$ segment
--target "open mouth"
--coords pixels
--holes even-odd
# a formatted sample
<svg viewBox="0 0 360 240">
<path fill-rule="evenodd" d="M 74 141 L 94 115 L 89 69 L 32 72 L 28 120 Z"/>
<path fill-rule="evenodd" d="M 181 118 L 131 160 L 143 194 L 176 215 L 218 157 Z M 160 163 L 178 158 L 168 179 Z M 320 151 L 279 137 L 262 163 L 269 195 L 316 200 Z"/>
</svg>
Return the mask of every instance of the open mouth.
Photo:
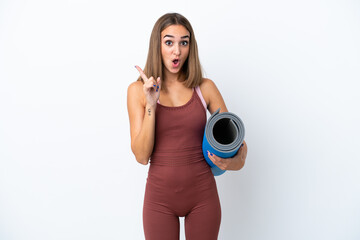
<svg viewBox="0 0 360 240">
<path fill-rule="evenodd" d="M 179 65 L 179 59 L 175 59 L 171 62 L 173 62 L 173 67 L 178 67 Z"/>
</svg>

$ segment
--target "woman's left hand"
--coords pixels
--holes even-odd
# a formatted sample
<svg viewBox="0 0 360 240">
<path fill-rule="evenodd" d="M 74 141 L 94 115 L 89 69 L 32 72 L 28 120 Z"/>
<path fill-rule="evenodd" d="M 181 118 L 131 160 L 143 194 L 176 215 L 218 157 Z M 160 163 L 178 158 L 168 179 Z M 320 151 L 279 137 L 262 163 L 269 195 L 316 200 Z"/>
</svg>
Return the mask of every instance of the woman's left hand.
<svg viewBox="0 0 360 240">
<path fill-rule="evenodd" d="M 245 141 L 243 141 L 243 144 L 239 149 L 235 156 L 234 156 L 230 158 L 222 158 L 208 151 L 208 156 L 211 161 L 222 170 L 239 170 L 244 166 L 246 157 L 247 155 L 247 145 Z"/>
</svg>

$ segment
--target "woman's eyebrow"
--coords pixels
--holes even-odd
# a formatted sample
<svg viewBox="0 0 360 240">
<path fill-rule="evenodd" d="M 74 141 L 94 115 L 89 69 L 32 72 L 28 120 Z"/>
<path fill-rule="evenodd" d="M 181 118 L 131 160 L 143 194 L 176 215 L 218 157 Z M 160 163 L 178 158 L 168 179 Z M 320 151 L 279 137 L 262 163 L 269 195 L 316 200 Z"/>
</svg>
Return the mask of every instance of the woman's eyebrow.
<svg viewBox="0 0 360 240">
<path fill-rule="evenodd" d="M 167 37 L 174 38 L 174 36 L 172 35 L 165 35 L 164 38 Z M 182 36 L 181 39 L 188 38 L 190 37 L 187 35 L 184 36 Z"/>
</svg>

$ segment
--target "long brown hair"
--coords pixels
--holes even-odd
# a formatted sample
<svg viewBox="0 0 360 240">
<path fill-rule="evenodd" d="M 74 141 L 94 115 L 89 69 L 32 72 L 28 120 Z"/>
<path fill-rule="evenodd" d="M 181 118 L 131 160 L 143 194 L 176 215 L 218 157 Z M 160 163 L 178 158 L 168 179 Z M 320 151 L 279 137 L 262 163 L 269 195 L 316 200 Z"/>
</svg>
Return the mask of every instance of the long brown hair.
<svg viewBox="0 0 360 240">
<path fill-rule="evenodd" d="M 155 78 L 160 77 L 163 81 L 163 64 L 161 54 L 161 32 L 167 27 L 171 25 L 182 25 L 188 30 L 190 34 L 189 49 L 189 53 L 188 57 L 181 70 L 181 79 L 183 80 L 183 84 L 188 88 L 192 88 L 200 85 L 202 81 L 202 71 L 200 62 L 198 54 L 198 50 L 194 32 L 190 23 L 185 17 L 178 13 L 167 13 L 159 18 L 155 24 L 152 31 L 150 39 L 149 48 L 146 64 L 144 70 L 145 75 L 149 77 L 153 76 Z M 140 76 L 137 80 L 143 81 Z M 162 89 L 166 90 L 164 85 L 162 85 Z"/>
</svg>

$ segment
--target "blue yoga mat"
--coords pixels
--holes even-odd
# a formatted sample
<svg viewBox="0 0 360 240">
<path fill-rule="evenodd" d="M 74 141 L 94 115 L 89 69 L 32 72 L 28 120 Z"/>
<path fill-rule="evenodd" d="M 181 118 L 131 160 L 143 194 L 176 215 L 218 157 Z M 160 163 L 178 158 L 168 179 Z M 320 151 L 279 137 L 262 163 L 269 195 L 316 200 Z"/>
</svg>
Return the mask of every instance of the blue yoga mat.
<svg viewBox="0 0 360 240">
<path fill-rule="evenodd" d="M 218 176 L 224 173 L 227 170 L 222 170 L 215 165 L 208 157 L 207 150 L 214 154 L 220 157 L 224 158 L 228 158 L 234 156 L 240 148 L 245 136 L 245 130 L 244 125 L 242 121 L 238 116 L 233 113 L 227 112 L 220 113 L 220 108 L 217 111 L 213 113 L 207 121 L 204 133 L 202 148 L 205 159 L 210 166 L 214 176 Z"/>
</svg>

